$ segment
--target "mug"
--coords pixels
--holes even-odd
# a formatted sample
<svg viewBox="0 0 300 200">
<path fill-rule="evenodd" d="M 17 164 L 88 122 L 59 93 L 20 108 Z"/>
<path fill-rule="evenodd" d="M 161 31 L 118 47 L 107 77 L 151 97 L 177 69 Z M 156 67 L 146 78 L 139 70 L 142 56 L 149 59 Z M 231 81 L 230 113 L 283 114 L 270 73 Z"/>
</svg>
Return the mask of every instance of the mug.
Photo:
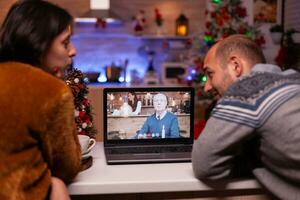
<svg viewBox="0 0 300 200">
<path fill-rule="evenodd" d="M 81 147 L 81 150 L 82 154 L 90 153 L 88 152 L 95 146 L 96 142 L 96 140 L 85 135 L 78 135 L 79 142 Z"/>
</svg>

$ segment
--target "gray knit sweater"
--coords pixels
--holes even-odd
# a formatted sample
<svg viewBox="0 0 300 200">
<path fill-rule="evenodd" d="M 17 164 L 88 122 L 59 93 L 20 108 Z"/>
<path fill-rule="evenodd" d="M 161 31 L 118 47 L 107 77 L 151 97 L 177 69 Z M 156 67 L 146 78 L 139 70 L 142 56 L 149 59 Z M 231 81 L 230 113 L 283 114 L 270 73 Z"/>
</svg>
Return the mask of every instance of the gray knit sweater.
<svg viewBox="0 0 300 200">
<path fill-rule="evenodd" d="M 293 200 L 300 199 L 300 84 L 300 74 L 292 70 L 282 72 L 278 66 L 267 64 L 258 64 L 254 66 L 250 75 L 244 76 L 234 83 L 219 101 L 213 111 L 203 131 L 200 136 L 194 143 L 192 155 L 192 161 L 195 176 L 200 179 L 207 179 L 212 180 L 231 177 L 248 171 L 252 172 L 259 182 L 280 199 L 289 199 Z"/>
</svg>

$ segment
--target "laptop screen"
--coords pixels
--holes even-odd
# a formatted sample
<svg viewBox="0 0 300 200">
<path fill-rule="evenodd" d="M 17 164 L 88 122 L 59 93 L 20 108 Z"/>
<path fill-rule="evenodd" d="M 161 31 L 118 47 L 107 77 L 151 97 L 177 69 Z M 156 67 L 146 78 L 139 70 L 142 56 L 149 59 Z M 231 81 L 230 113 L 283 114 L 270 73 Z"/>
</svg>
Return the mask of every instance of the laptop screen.
<svg viewBox="0 0 300 200">
<path fill-rule="evenodd" d="M 166 87 L 162 88 L 104 88 L 104 140 L 109 142 L 120 141 L 146 141 L 155 140 L 174 141 L 182 139 L 188 139 L 193 138 L 193 118 L 194 92 L 192 88 L 188 87 Z"/>
</svg>

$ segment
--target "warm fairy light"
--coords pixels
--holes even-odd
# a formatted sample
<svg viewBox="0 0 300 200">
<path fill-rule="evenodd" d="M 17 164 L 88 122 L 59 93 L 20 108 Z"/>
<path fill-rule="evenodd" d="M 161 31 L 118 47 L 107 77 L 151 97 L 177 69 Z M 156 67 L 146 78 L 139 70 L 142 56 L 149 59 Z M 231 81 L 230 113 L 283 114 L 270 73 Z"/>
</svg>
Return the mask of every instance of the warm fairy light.
<svg viewBox="0 0 300 200">
<path fill-rule="evenodd" d="M 176 19 L 176 35 L 179 36 L 187 36 L 189 31 L 188 29 L 189 21 L 187 17 L 183 14 L 179 14 L 181 15 Z"/>
<path fill-rule="evenodd" d="M 147 99 L 150 99 L 151 98 L 151 94 L 149 93 L 147 93 L 146 96 Z"/>
<path fill-rule="evenodd" d="M 173 108 L 176 104 L 175 100 L 173 98 L 172 103 Z"/>
<path fill-rule="evenodd" d="M 186 36 L 187 34 L 187 26 L 185 25 L 179 25 L 177 28 L 177 35 L 182 36 Z"/>
<path fill-rule="evenodd" d="M 112 102 L 115 98 L 113 94 L 110 95 L 110 99 Z"/>
</svg>

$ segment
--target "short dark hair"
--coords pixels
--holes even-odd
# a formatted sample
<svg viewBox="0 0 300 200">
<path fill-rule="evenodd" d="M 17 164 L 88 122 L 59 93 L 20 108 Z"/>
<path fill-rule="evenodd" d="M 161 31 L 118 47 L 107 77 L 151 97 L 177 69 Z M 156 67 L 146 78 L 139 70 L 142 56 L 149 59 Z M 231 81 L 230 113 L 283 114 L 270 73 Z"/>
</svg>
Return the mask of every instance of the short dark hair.
<svg viewBox="0 0 300 200">
<path fill-rule="evenodd" d="M 250 62 L 250 64 L 254 65 L 259 63 L 263 63 L 267 62 L 262 51 L 260 47 L 252 40 L 244 35 L 237 34 L 235 35 L 229 36 L 229 37 L 221 41 L 220 42 L 217 47 L 216 52 L 216 56 L 218 59 L 222 67 L 225 67 L 225 62 L 226 64 L 228 59 L 231 54 L 231 53 L 235 52 L 242 56 Z"/>
<path fill-rule="evenodd" d="M 41 68 L 41 62 L 44 56 L 50 47 L 54 39 L 68 27 L 68 26 L 73 24 L 73 18 L 66 10 L 48 2 L 40 0 L 23 0 L 16 3 L 11 7 L 6 17 L 0 30 L 0 62 L 9 61 L 15 61 L 30 64 Z"/>
</svg>

